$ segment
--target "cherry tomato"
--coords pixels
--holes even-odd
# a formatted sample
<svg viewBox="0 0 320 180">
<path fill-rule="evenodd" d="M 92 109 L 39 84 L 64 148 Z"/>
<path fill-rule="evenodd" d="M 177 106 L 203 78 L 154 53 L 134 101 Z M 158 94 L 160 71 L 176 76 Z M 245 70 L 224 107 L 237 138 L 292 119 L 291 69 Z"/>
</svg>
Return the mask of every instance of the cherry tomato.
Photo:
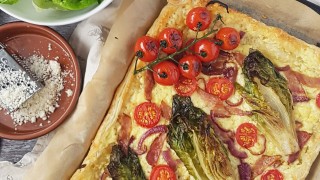
<svg viewBox="0 0 320 180">
<path fill-rule="evenodd" d="M 202 62 L 209 62 L 214 60 L 218 58 L 219 54 L 219 47 L 213 42 L 208 39 L 202 39 L 195 43 L 194 48 L 195 53 L 199 58 Z"/>
<path fill-rule="evenodd" d="M 134 113 L 134 118 L 138 125 L 139 125 L 146 128 L 150 128 L 154 126 L 159 122 L 161 114 L 161 111 L 159 107 L 157 107 L 157 105 L 151 102 L 145 102 L 140 104 L 135 108 Z"/>
<path fill-rule="evenodd" d="M 234 90 L 234 86 L 232 82 L 228 79 L 223 77 L 212 77 L 214 78 L 210 78 L 206 85 L 206 90 L 207 92 L 219 97 L 221 100 L 225 100 L 229 98 L 232 94 Z"/>
<path fill-rule="evenodd" d="M 191 96 L 196 89 L 197 87 L 197 80 L 195 78 L 189 79 L 182 76 L 181 76 L 179 80 L 179 82 L 174 85 L 176 92 L 181 96 Z"/>
<path fill-rule="evenodd" d="M 174 171 L 167 165 L 158 165 L 154 167 L 153 168 L 151 172 L 150 179 L 151 180 L 175 180 L 177 179 Z"/>
<path fill-rule="evenodd" d="M 165 86 L 169 86 L 174 84 L 178 82 L 180 74 L 179 71 L 178 67 L 173 63 L 168 61 L 164 61 L 159 63 L 153 67 L 153 76 L 156 82 L 160 84 Z"/>
<path fill-rule="evenodd" d="M 236 48 L 239 45 L 240 41 L 240 36 L 239 32 L 235 29 L 230 27 L 224 27 L 220 29 L 215 36 L 215 38 L 222 41 L 223 42 L 220 48 L 224 50 L 232 50 Z"/>
<path fill-rule="evenodd" d="M 158 40 L 157 40 L 154 38 L 147 36 L 142 36 L 136 41 L 135 48 L 135 52 L 137 57 L 141 60 L 145 62 L 149 62 L 154 60 L 157 58 L 159 51 L 159 45 L 160 47 Z"/>
<path fill-rule="evenodd" d="M 185 53 L 191 55 L 189 54 L 194 54 L 194 45 L 190 46 L 187 50 L 186 52 L 185 50 Z M 185 47 L 186 47 L 191 44 L 194 40 L 193 38 L 191 39 L 190 39 L 185 43 Z"/>
<path fill-rule="evenodd" d="M 319 93 L 316 98 L 316 104 L 320 109 L 320 93 Z"/>
<path fill-rule="evenodd" d="M 282 180 L 284 179 L 282 173 L 277 170 L 278 169 L 272 169 L 274 170 L 270 170 L 261 176 L 261 180 Z"/>
<path fill-rule="evenodd" d="M 160 32 L 158 36 L 159 41 L 162 48 L 162 51 L 168 54 L 171 54 L 181 49 L 183 43 L 182 40 L 182 33 L 178 30 L 174 28 L 166 28 Z"/>
<path fill-rule="evenodd" d="M 257 141 L 257 129 L 255 125 L 251 123 L 243 123 L 237 128 L 235 136 L 237 141 L 239 145 L 245 148 L 249 148 L 253 146 Z"/>
<path fill-rule="evenodd" d="M 179 64 L 179 68 L 181 75 L 187 78 L 191 79 L 196 77 L 200 74 L 202 66 L 202 64 L 200 60 L 199 60 L 197 56 L 191 55 L 187 55 L 180 59 Z"/>
<path fill-rule="evenodd" d="M 191 9 L 188 13 L 186 19 L 186 23 L 189 28 L 194 31 L 198 31 L 198 30 L 202 31 L 208 28 L 211 22 L 211 15 L 209 11 L 204 7 L 198 7 Z"/>
</svg>

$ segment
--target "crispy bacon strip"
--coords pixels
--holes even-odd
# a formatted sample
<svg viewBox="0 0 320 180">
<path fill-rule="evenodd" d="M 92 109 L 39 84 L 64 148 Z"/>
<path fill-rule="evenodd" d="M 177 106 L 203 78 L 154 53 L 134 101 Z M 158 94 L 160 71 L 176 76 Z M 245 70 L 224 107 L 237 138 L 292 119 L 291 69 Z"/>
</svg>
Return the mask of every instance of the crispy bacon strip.
<svg viewBox="0 0 320 180">
<path fill-rule="evenodd" d="M 147 70 L 145 74 L 145 78 L 144 81 L 145 85 L 144 89 L 145 95 L 146 100 L 151 101 L 152 99 L 152 91 L 155 84 L 155 83 L 152 72 L 149 70 Z"/>
<path fill-rule="evenodd" d="M 123 113 L 119 118 L 119 122 L 121 127 L 120 126 L 120 131 L 118 137 L 118 141 L 120 145 L 121 143 L 124 152 L 126 153 L 128 152 L 128 148 L 130 141 L 130 136 L 132 128 L 131 117 L 126 114 Z"/>
<path fill-rule="evenodd" d="M 253 174 L 252 173 L 253 177 L 254 178 L 259 175 L 263 173 L 266 168 L 268 168 L 268 167 L 276 164 L 277 166 L 282 163 L 281 158 L 281 156 L 279 155 L 272 156 L 262 155 L 256 162 L 253 166 L 252 168 Z"/>
<path fill-rule="evenodd" d="M 288 83 L 288 87 L 290 90 L 292 94 L 293 102 L 305 102 L 310 100 L 307 96 L 301 84 L 295 74 L 290 68 L 289 70 L 285 71 L 283 71 L 287 79 Z"/>
<path fill-rule="evenodd" d="M 150 149 L 147 154 L 146 158 L 149 165 L 153 166 L 157 164 L 159 157 L 162 151 L 162 148 L 166 139 L 167 135 L 167 133 L 161 133 L 152 143 L 150 147 Z"/>
<path fill-rule="evenodd" d="M 163 101 L 161 101 L 161 106 L 160 104 L 161 112 L 162 117 L 168 120 L 170 120 L 170 119 L 172 115 L 172 109 L 168 104 Z"/>
</svg>

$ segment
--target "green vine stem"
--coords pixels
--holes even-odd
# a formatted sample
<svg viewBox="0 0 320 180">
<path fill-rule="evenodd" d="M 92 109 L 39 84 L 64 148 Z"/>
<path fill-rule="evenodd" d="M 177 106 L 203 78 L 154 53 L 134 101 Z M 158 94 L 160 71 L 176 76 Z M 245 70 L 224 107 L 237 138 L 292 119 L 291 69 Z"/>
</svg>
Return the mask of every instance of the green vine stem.
<svg viewBox="0 0 320 180">
<path fill-rule="evenodd" d="M 217 14 L 217 17 L 214 19 L 212 28 L 204 35 L 202 37 L 198 38 L 197 36 L 199 31 L 196 32 L 196 36 L 194 40 L 188 45 L 180 50 L 174 53 L 167 56 L 161 58 L 158 56 L 154 61 L 139 69 L 137 69 L 137 62 L 139 58 L 137 56 L 135 60 L 135 64 L 134 75 L 135 75 L 143 71 L 148 70 L 152 70 L 152 67 L 161 62 L 170 59 L 176 61 L 174 58 L 174 56 L 175 56 L 185 51 L 186 51 L 197 42 L 208 37 L 209 35 L 214 33 L 214 32 L 218 31 L 218 29 L 214 29 L 214 27 L 218 21 L 221 21 L 223 24 L 222 17 L 220 14 Z"/>
</svg>

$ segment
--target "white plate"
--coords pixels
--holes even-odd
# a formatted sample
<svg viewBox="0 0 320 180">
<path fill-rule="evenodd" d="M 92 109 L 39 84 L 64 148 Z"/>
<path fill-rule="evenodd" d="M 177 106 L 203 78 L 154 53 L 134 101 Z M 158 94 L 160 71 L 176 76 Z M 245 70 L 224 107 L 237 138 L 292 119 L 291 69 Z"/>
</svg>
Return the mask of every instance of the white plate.
<svg viewBox="0 0 320 180">
<path fill-rule="evenodd" d="M 103 9 L 113 1 L 111 0 L 104 0 L 99 4 L 93 5 L 89 7 L 82 10 L 74 11 L 64 11 L 49 9 L 42 10 L 36 9 L 33 5 L 32 0 L 19 0 L 19 2 L 13 5 L 8 5 L 0 4 L 0 9 L 6 13 L 20 20 L 31 23 L 40 25 L 53 26 L 70 24 L 81 21 L 98 12 Z"/>
</svg>

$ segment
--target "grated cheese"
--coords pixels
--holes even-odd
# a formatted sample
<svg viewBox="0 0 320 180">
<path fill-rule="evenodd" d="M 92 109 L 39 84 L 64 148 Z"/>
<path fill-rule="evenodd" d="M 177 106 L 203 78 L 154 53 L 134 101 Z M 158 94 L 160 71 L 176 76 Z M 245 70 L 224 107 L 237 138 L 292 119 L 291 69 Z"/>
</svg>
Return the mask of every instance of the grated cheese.
<svg viewBox="0 0 320 180">
<path fill-rule="evenodd" d="M 53 113 L 57 107 L 59 107 L 58 101 L 59 101 L 61 95 L 60 92 L 64 89 L 63 80 L 63 73 L 61 69 L 60 65 L 57 61 L 53 60 L 47 60 L 43 57 L 36 56 L 38 55 L 33 55 L 25 60 L 27 65 L 30 69 L 39 79 L 43 80 L 44 86 L 41 90 L 36 93 L 29 99 L 25 102 L 15 111 L 10 113 L 15 125 L 21 125 L 28 122 L 35 123 L 38 118 L 43 120 L 47 120 L 51 113 Z M 44 124 L 40 123 L 40 127 Z M 9 99 L 9 93 L 7 96 Z"/>
</svg>

